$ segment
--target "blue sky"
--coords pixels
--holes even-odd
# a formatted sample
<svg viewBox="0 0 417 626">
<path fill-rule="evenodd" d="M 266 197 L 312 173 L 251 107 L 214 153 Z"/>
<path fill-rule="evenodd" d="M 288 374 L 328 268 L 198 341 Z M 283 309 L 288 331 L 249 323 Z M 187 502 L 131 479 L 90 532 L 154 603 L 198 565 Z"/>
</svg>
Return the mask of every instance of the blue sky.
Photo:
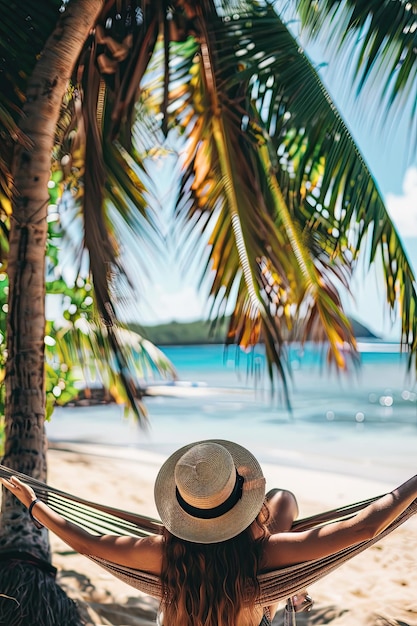
<svg viewBox="0 0 417 626">
<path fill-rule="evenodd" d="M 377 181 L 391 216 L 398 229 L 412 265 L 417 271 L 417 172 L 416 129 L 410 128 L 410 103 L 398 106 L 388 115 L 383 106 L 376 100 L 375 95 L 364 93 L 358 100 L 345 73 L 334 67 L 330 61 L 332 54 L 319 46 L 306 47 L 309 57 L 321 65 L 320 74 L 343 116 Z M 165 262 L 159 263 L 158 270 L 152 272 L 152 280 L 143 285 L 143 297 L 140 308 L 140 321 L 144 324 L 154 324 L 172 321 L 189 321 L 205 318 L 208 311 L 205 294 L 198 291 L 197 283 L 198 277 L 192 269 L 186 272 L 176 264 L 175 258 L 168 253 Z M 346 310 L 378 334 L 390 339 L 399 339 L 399 326 L 390 319 L 388 308 L 384 305 L 381 281 L 378 271 L 371 271 L 365 276 L 363 268 L 359 268 L 352 287 L 354 298 L 345 301 Z"/>
</svg>

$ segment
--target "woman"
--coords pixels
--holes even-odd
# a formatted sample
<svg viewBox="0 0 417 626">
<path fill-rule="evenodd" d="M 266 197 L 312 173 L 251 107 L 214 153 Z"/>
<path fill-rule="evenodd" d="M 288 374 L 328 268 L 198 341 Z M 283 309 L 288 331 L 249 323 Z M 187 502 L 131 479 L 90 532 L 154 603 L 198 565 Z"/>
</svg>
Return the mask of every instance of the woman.
<svg viewBox="0 0 417 626">
<path fill-rule="evenodd" d="M 155 501 L 164 529 L 163 535 L 140 538 L 107 535 L 94 536 L 66 520 L 36 498 L 34 491 L 16 478 L 2 479 L 2 483 L 27 507 L 35 523 L 44 525 L 80 553 L 101 558 L 160 576 L 162 581 L 163 596 L 161 601 L 160 622 L 167 626 L 268 626 L 278 606 L 263 607 L 258 599 L 257 574 L 325 556 L 378 535 L 417 498 L 417 475 L 349 518 L 311 530 L 291 532 L 291 526 L 298 512 L 295 497 L 289 491 L 275 490 L 265 495 L 265 481 L 259 464 L 250 452 L 238 444 L 221 440 L 208 440 L 187 445 L 170 456 L 160 469 L 155 484 Z M 310 604 L 309 598 L 304 596 L 301 601 Z"/>
</svg>

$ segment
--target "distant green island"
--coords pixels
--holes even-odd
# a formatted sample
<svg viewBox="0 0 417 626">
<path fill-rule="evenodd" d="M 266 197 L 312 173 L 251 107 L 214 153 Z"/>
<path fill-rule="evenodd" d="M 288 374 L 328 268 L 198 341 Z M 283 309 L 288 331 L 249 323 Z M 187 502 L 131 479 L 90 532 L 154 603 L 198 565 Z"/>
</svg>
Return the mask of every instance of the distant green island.
<svg viewBox="0 0 417 626">
<path fill-rule="evenodd" d="M 202 320 L 186 323 L 173 321 L 169 323 L 149 326 L 145 326 L 135 323 L 128 323 L 130 329 L 145 337 L 156 345 L 187 345 L 218 344 L 224 343 L 228 325 L 228 319 L 224 318 L 215 326 L 210 322 Z M 351 323 L 356 337 L 362 339 L 379 339 L 368 328 L 353 318 L 349 318 Z"/>
</svg>

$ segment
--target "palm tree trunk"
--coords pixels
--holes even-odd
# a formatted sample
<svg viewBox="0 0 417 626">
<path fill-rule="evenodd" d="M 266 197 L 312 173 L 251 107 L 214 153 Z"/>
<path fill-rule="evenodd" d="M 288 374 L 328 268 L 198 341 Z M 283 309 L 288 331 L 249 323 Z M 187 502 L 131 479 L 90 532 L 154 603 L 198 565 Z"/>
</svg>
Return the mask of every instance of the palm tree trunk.
<svg viewBox="0 0 417 626">
<path fill-rule="evenodd" d="M 4 463 L 15 470 L 24 472 L 42 480 L 46 480 L 46 441 L 44 428 L 45 408 L 44 373 L 45 291 L 45 252 L 47 232 L 48 188 L 56 127 L 62 102 L 75 62 L 103 4 L 103 0 L 71 0 L 57 21 L 56 28 L 49 38 L 29 81 L 20 129 L 30 141 L 30 147 L 16 146 L 13 164 L 13 210 L 8 267 L 9 283 L 9 294 L 7 335 L 8 357 L 6 368 L 5 449 Z M 0 609 L 2 623 L 13 624 L 73 624 L 66 617 L 51 615 L 47 606 L 44 611 L 45 619 L 34 609 L 26 615 L 25 600 L 16 596 L 22 581 L 11 580 L 11 564 L 19 563 L 17 577 L 22 576 L 21 561 L 27 553 L 47 564 L 51 560 L 47 531 L 34 528 L 25 509 L 9 492 L 3 493 L 2 510 L 0 518 L 0 592 L 16 599 L 21 606 L 2 597 Z M 6 616 L 6 605 L 10 606 L 11 612 Z M 40 592 L 35 589 L 33 595 Z"/>
</svg>

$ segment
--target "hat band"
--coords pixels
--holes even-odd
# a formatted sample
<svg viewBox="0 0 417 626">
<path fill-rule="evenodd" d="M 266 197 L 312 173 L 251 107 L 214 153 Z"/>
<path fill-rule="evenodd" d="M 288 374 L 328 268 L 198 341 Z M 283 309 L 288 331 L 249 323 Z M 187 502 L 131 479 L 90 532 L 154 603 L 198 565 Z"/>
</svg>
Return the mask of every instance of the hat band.
<svg viewBox="0 0 417 626">
<path fill-rule="evenodd" d="M 215 507 L 206 509 L 195 507 L 186 502 L 176 486 L 176 497 L 179 504 L 185 512 L 194 517 L 201 519 L 213 519 L 219 517 L 232 509 L 241 498 L 243 489 L 244 477 L 239 475 L 236 470 L 236 479 L 234 487 L 228 498 L 221 504 Z"/>
</svg>

